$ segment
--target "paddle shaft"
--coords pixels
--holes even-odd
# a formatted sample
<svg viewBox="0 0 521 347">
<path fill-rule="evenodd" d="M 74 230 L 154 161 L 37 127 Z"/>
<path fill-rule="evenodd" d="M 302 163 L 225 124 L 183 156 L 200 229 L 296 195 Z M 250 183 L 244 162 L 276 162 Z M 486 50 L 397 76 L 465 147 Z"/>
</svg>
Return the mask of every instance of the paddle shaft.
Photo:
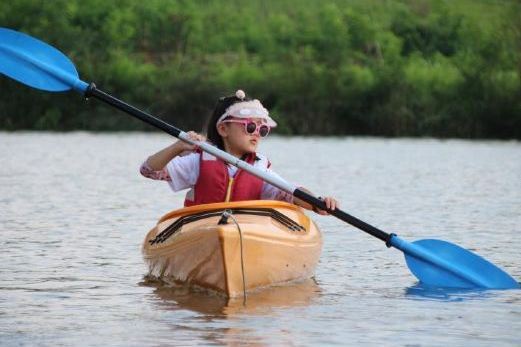
<svg viewBox="0 0 521 347">
<path fill-rule="evenodd" d="M 389 247 L 389 241 L 393 235 L 385 232 L 337 208 L 334 211 L 328 210 L 324 201 L 308 193 L 303 190 L 293 186 L 284 181 L 271 176 L 266 172 L 259 170 L 244 162 L 213 146 L 202 143 L 192 141 L 184 136 L 186 133 L 175 127 L 161 120 L 98 89 L 93 82 L 91 83 L 85 93 L 85 98 L 94 97 L 124 112 L 177 138 L 183 141 L 198 145 L 204 150 L 238 167 L 247 171 L 256 176 L 306 202 L 319 209 L 328 211 L 332 215 L 385 242 Z"/>
<path fill-rule="evenodd" d="M 332 215 L 343 221 L 348 223 L 361 230 L 385 242 L 388 247 L 390 247 L 389 241 L 395 234 L 390 234 L 383 231 L 351 215 L 337 208 L 335 210 L 331 210 L 327 209 L 325 202 L 321 199 L 317 198 L 302 190 L 297 188 L 292 194 L 296 197 L 320 209 L 328 211 Z"/>
<path fill-rule="evenodd" d="M 91 83 L 84 94 L 85 98 L 94 97 L 118 109 L 123 111 L 128 114 L 133 116 L 148 124 L 153 126 L 177 138 L 180 136 L 181 130 L 141 110 L 98 89 L 96 87 L 94 83 Z"/>
</svg>

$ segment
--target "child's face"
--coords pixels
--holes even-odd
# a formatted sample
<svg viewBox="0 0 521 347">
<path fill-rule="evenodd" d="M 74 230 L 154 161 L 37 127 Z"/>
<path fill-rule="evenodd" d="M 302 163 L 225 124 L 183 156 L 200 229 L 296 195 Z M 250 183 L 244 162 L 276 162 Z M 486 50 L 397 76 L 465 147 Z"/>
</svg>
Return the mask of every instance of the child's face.
<svg viewBox="0 0 521 347">
<path fill-rule="evenodd" d="M 218 130 L 224 141 L 226 150 L 232 153 L 232 154 L 241 155 L 248 153 L 255 152 L 261 139 L 260 133 L 264 134 L 266 130 L 265 120 L 260 118 L 252 118 L 247 120 L 241 119 L 233 119 L 228 122 L 224 122 L 219 125 Z M 254 122 L 257 126 L 257 128 L 252 135 L 247 132 L 245 122 Z M 261 124 L 264 128 L 260 128 Z"/>
</svg>

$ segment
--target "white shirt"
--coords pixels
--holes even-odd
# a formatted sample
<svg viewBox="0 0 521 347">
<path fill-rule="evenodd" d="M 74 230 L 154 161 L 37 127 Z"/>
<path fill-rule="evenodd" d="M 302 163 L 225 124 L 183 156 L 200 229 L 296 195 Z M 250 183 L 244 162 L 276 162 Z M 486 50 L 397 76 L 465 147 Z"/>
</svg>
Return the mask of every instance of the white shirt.
<svg viewBox="0 0 521 347">
<path fill-rule="evenodd" d="M 192 153 L 185 156 L 178 156 L 173 159 L 167 164 L 166 168 L 171 179 L 168 183 L 173 191 L 175 192 L 194 187 L 199 176 L 200 162 L 200 153 Z M 278 200 L 293 203 L 293 196 L 290 194 L 266 182 L 263 182 L 261 197 L 262 200 Z M 267 158 L 261 155 L 257 154 L 260 159 L 255 162 L 254 166 L 268 172 L 272 175 L 281 179 L 280 176 L 267 167 Z M 232 165 L 227 165 L 229 176 L 234 177 L 237 172 L 238 168 Z"/>
</svg>

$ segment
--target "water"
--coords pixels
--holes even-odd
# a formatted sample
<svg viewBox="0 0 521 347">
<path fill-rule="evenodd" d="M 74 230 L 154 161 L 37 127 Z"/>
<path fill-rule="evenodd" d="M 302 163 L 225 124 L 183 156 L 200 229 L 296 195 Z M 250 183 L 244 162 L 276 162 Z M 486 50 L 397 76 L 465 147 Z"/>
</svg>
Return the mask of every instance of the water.
<svg viewBox="0 0 521 347">
<path fill-rule="evenodd" d="M 145 158 L 171 141 L 168 136 L 159 134 L 94 134 L 81 132 L 64 134 L 28 133 L 0 133 L 1 160 L 0 177 L 0 345 L 85 346 L 235 345 L 240 344 L 297 346 L 310 345 L 463 346 L 521 346 L 521 291 L 428 291 L 418 288 L 399 251 L 386 248 L 382 242 L 332 217 L 314 217 L 324 233 L 324 248 L 314 281 L 273 289 L 250 296 L 245 308 L 240 300 L 225 300 L 180 288 L 170 288 L 144 280 L 146 270 L 140 252 L 141 241 L 160 216 L 183 203 L 183 194 L 171 194 L 166 183 L 150 181 L 138 175 L 138 167 Z M 473 250 L 506 270 L 519 281 L 521 274 L 521 144 L 517 142 L 351 138 L 292 138 L 270 137 L 262 146 L 262 152 L 270 157 L 276 170 L 284 177 L 305 186 L 318 194 L 337 196 L 346 211 L 388 232 L 395 232 L 408 241 L 433 237 L 453 242 Z"/>
</svg>

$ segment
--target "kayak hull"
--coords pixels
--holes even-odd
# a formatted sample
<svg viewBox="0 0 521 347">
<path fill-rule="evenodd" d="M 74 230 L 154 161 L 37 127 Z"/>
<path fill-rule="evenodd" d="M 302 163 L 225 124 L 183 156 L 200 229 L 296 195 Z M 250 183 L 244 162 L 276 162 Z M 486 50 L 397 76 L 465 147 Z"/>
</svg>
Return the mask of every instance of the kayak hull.
<svg viewBox="0 0 521 347">
<path fill-rule="evenodd" d="M 156 226 L 147 234 L 143 246 L 143 254 L 151 276 L 170 282 L 183 283 L 215 291 L 229 297 L 241 296 L 246 291 L 250 291 L 276 284 L 307 279 L 313 276 L 321 253 L 322 241 L 321 233 L 312 220 L 304 214 L 301 208 L 291 204 L 275 201 L 245 201 L 230 203 L 221 203 L 200 205 L 173 211 L 162 217 Z M 223 210 L 231 210 L 233 216 L 221 222 Z"/>
</svg>

